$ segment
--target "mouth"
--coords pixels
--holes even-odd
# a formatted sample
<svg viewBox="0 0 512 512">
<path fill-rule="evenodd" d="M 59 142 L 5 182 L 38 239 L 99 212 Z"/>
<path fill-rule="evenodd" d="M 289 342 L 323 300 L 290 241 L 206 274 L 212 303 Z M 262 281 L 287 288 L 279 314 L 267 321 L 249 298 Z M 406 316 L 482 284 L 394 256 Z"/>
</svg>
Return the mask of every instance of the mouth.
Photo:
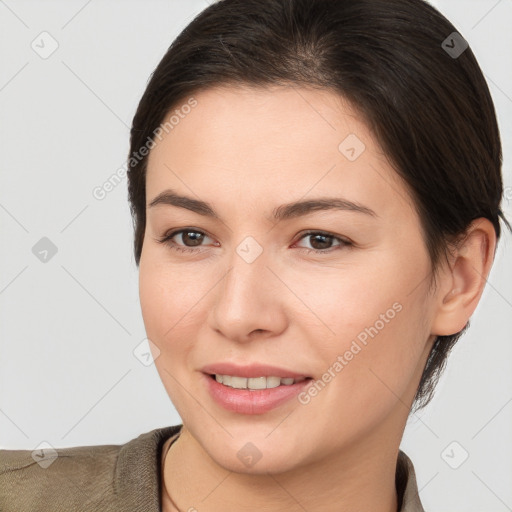
<svg viewBox="0 0 512 512">
<path fill-rule="evenodd" d="M 226 410 L 238 414 L 247 415 L 264 414 L 292 400 L 312 383 L 312 377 L 297 376 L 293 377 L 264 376 L 256 377 L 245 377 L 222 374 L 203 373 L 203 379 L 207 391 L 212 399 L 220 406 Z"/>
<path fill-rule="evenodd" d="M 235 389 L 245 389 L 253 391 L 276 388 L 282 386 L 291 386 L 303 381 L 312 380 L 312 377 L 300 377 L 296 378 L 290 377 L 268 376 L 252 377 L 245 377 L 221 374 L 207 374 L 210 378 L 223 385 Z"/>
</svg>

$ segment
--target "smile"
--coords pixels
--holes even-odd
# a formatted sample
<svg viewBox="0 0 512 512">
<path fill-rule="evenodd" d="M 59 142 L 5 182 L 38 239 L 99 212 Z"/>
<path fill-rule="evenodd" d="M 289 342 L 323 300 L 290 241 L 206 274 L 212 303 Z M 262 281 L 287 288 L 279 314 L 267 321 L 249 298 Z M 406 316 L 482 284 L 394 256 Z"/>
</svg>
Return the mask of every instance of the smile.
<svg viewBox="0 0 512 512">
<path fill-rule="evenodd" d="M 248 378 L 236 376 L 215 374 L 210 376 L 213 378 L 219 383 L 232 388 L 239 389 L 259 390 L 275 388 L 282 385 L 289 386 L 307 379 L 305 377 L 295 378 L 283 378 L 276 376 L 272 376 L 264 377 L 266 376 Z"/>
</svg>

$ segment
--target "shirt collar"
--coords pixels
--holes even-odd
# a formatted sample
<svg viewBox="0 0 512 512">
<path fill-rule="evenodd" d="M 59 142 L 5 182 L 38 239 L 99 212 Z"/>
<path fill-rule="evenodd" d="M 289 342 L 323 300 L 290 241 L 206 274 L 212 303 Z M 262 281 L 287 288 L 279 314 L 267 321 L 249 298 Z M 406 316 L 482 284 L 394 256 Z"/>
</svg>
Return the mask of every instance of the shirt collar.
<svg viewBox="0 0 512 512">
<path fill-rule="evenodd" d="M 416 476 L 413 464 L 410 458 L 401 450 L 399 450 L 396 474 L 396 487 L 398 495 L 399 505 L 398 512 L 425 512 L 420 499 L 417 484 Z"/>
</svg>

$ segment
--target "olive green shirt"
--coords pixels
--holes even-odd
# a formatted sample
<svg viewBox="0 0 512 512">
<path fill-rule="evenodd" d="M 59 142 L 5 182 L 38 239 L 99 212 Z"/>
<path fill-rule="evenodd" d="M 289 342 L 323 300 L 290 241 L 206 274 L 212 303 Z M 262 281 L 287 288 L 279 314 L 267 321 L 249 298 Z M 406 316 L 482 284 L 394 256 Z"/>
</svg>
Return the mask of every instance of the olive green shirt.
<svg viewBox="0 0 512 512">
<path fill-rule="evenodd" d="M 99 445 L 37 450 L 0 450 L 0 512 L 93 512 L 160 512 L 161 502 L 161 472 L 162 446 L 170 437 L 178 438 L 182 425 L 154 429 L 122 445 Z M 397 463 L 396 484 L 400 512 L 424 512 L 419 497 L 413 464 L 404 452 L 400 450 Z"/>
</svg>

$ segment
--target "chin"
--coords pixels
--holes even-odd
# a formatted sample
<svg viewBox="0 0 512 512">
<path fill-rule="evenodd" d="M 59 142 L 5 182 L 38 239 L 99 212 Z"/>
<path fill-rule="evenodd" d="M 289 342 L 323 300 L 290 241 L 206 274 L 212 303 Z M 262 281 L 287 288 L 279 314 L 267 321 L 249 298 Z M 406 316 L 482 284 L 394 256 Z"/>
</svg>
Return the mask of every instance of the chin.
<svg viewBox="0 0 512 512">
<path fill-rule="evenodd" d="M 221 449 L 213 451 L 210 455 L 215 462 L 220 466 L 229 471 L 241 474 L 256 475 L 278 474 L 287 472 L 300 466 L 300 462 L 297 456 L 296 450 L 291 449 L 288 454 L 282 453 L 269 453 L 270 445 L 265 449 L 258 452 L 251 450 L 249 446 L 244 446 L 241 450 Z"/>
<path fill-rule="evenodd" d="M 241 428 L 239 433 L 234 432 L 227 424 L 226 426 L 233 438 L 224 431 L 220 438 L 211 434 L 211 430 L 200 432 L 196 439 L 214 462 L 226 470 L 237 473 L 254 475 L 277 474 L 292 470 L 306 463 L 297 449 L 298 442 L 288 435 L 284 437 L 275 433 L 268 436 L 277 423 L 273 422 L 272 428 Z"/>
</svg>

